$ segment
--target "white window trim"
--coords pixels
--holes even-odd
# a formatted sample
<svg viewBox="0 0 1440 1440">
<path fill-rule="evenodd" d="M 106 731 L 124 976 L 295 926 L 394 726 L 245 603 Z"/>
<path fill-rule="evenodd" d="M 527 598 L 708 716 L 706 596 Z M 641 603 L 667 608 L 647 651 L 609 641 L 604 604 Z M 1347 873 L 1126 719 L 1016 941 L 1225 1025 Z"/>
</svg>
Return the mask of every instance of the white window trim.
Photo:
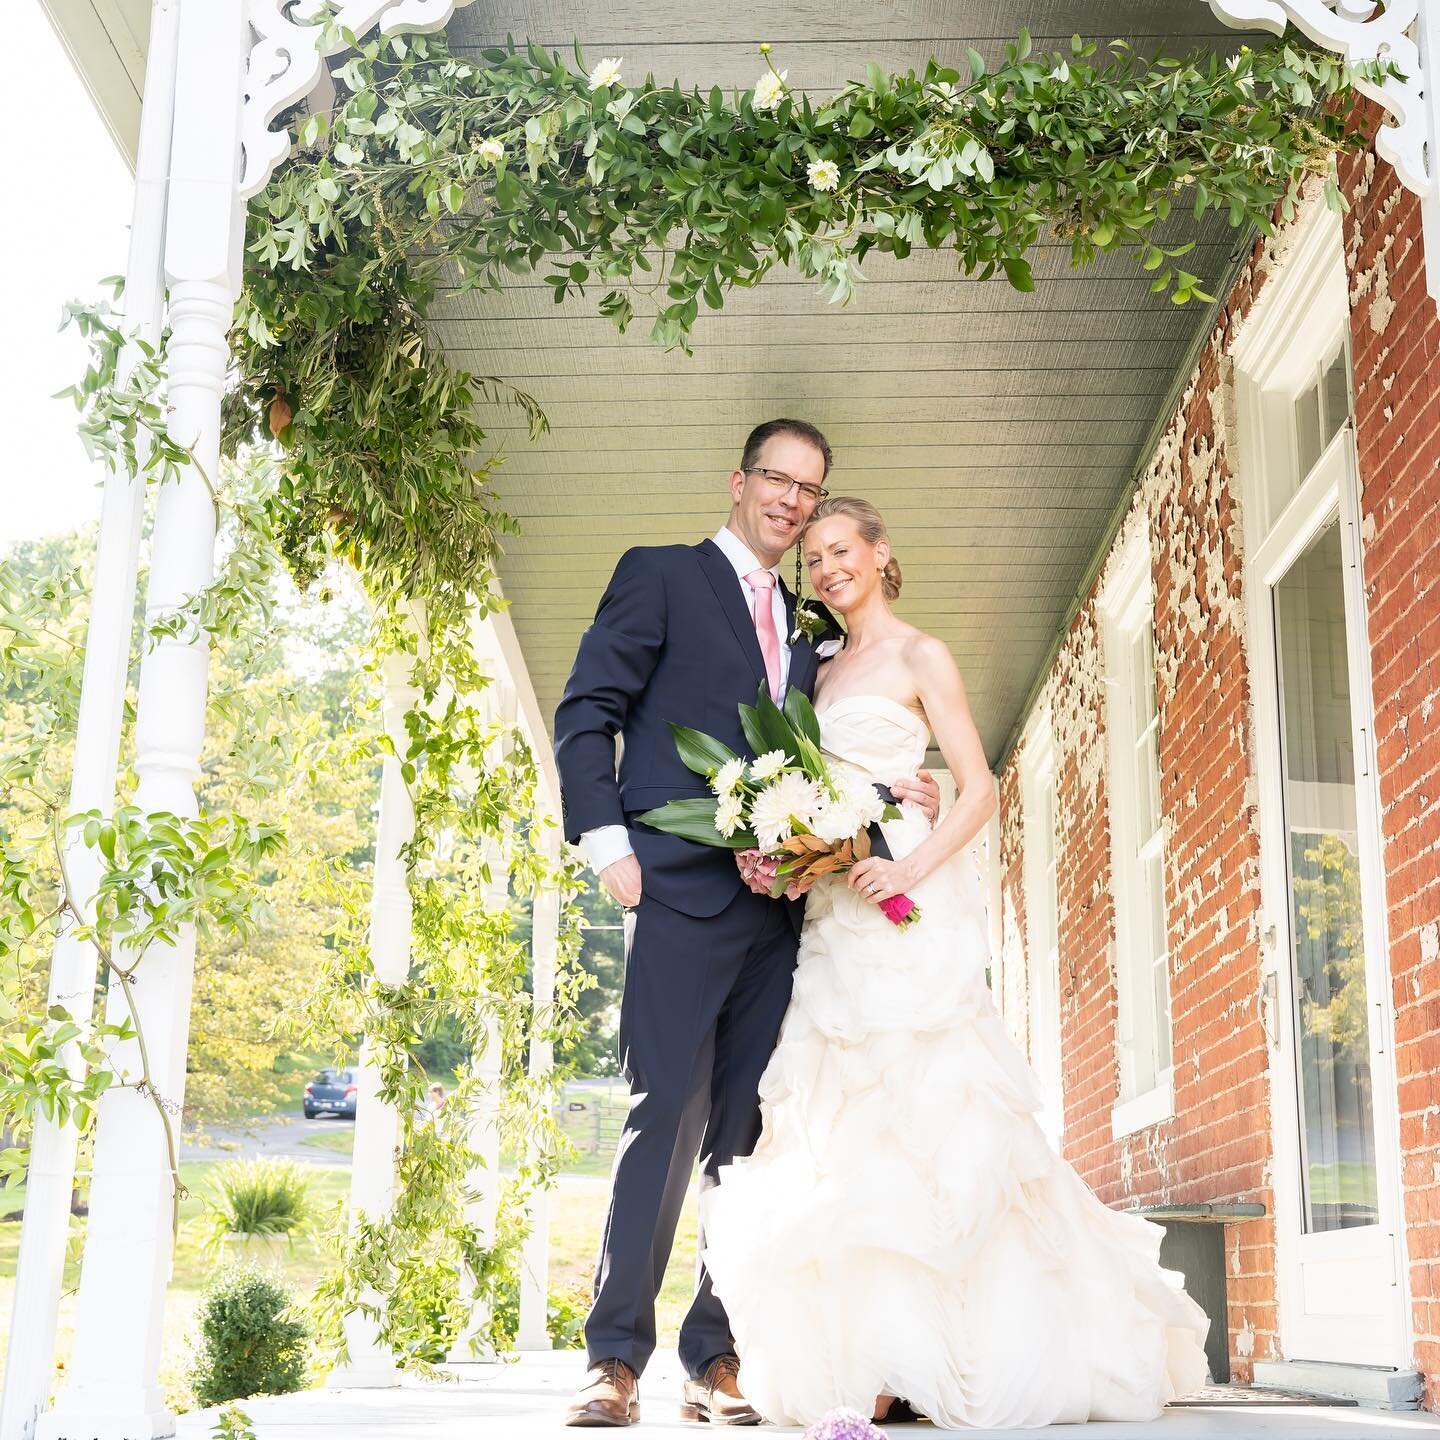
<svg viewBox="0 0 1440 1440">
<path fill-rule="evenodd" d="M 1111 1118 L 1113 1137 L 1119 1139 L 1174 1117 L 1173 1065 L 1161 1071 L 1161 1077 L 1155 1086 L 1130 1100 L 1117 1103 L 1112 1110 Z"/>
<path fill-rule="evenodd" d="M 1129 663 L 1129 636 L 1149 619 L 1153 627 L 1153 594 L 1148 530 L 1141 527 L 1118 554 L 1105 590 L 1099 601 L 1106 696 L 1106 722 L 1109 780 L 1112 900 L 1115 918 L 1117 1020 L 1133 1000 L 1128 990 L 1134 987 L 1129 951 L 1135 943 L 1136 904 L 1131 892 L 1132 861 L 1122 856 L 1124 837 L 1133 836 L 1137 822 L 1134 812 L 1136 800 L 1129 777 L 1133 774 L 1132 727 L 1126 719 L 1123 747 L 1115 702 L 1124 678 L 1120 667 Z M 1112 1136 L 1117 1139 L 1174 1117 L 1173 1063 L 1157 1072 L 1153 1085 L 1132 1095 L 1125 1094 L 1125 1070 L 1120 1058 L 1120 1041 L 1116 1038 L 1116 1059 L 1121 1093 L 1111 1113 Z M 1168 983 L 1166 1011 L 1159 1023 L 1173 1024 Z"/>
<path fill-rule="evenodd" d="M 1277 514 L 1270 511 L 1276 448 L 1266 437 L 1290 423 L 1289 397 L 1349 330 L 1348 282 L 1341 219 L 1318 200 L 1298 223 L 1285 264 L 1263 288 L 1232 349 L 1244 523 L 1244 557 L 1260 839 L 1262 1009 L 1268 1037 L 1280 1337 L 1282 1354 L 1333 1359 L 1315 1341 L 1315 1331 L 1335 1322 L 1307 1312 L 1302 1253 L 1327 1261 L 1358 1232 L 1305 1233 L 1299 1205 L 1302 1188 L 1295 1134 L 1301 1122 L 1290 1008 L 1293 1004 L 1284 796 L 1280 768 L 1278 696 L 1270 588 L 1333 515 L 1338 514 L 1353 610 L 1365 624 L 1354 431 L 1346 425 Z M 1366 1363 L 1405 1365 L 1413 1344 L 1411 1293 L 1400 1169 L 1399 1115 L 1392 1058 L 1389 1074 L 1374 1083 L 1376 1139 L 1381 1159 L 1379 1181 L 1395 1298 L 1387 1352 Z M 1362 860 L 1366 940 L 1376 995 L 1389 997 L 1388 934 L 1373 752 L 1373 691 L 1369 674 L 1369 640 L 1358 645 L 1360 676 L 1351 678 L 1351 705 L 1360 707 L 1366 743 L 1357 746 L 1355 798 L 1371 787 L 1356 822 L 1371 835 Z M 1382 1052 L 1394 1056 L 1394 1007 L 1386 1002 L 1370 1010 Z M 1347 475 L 1337 486 L 1332 463 L 1342 451 Z M 1352 1345 L 1372 1343 L 1373 1321 Z"/>
<path fill-rule="evenodd" d="M 1026 913 L 1025 976 L 1026 1017 L 1025 1034 L 1031 1064 L 1040 1081 L 1046 1104 L 1040 1122 L 1054 1148 L 1060 1150 L 1064 1125 L 1063 1068 L 1059 1006 L 1059 906 L 1058 901 L 1059 845 L 1053 829 L 1048 841 L 1056 878 L 1054 893 L 1049 898 L 1053 954 L 1035 954 L 1035 922 L 1039 914 L 1043 879 L 1037 847 L 1030 844 L 1040 809 L 1037 796 L 1048 787 L 1051 792 L 1051 814 L 1054 819 L 1058 770 L 1050 706 L 1039 706 L 1025 732 L 1019 767 L 1024 840 L 1022 874 Z M 1053 1027 L 1053 1052 L 1047 1055 L 1038 1052 L 1039 1044 L 1046 1041 L 1046 1029 Z M 1046 977 L 1043 987 L 1030 982 L 1043 968 Z"/>
</svg>

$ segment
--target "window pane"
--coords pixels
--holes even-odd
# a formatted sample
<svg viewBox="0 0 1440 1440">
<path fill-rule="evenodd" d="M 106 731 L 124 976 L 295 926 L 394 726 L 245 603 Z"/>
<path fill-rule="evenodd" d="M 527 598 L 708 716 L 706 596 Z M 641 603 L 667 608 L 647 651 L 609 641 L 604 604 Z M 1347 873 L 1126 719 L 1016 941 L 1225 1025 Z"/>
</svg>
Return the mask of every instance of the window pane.
<svg viewBox="0 0 1440 1440">
<path fill-rule="evenodd" d="M 1324 444 L 1328 445 L 1350 415 L 1350 401 L 1348 367 L 1346 351 L 1343 345 L 1327 369 L 1323 382 L 1325 415 Z"/>
<path fill-rule="evenodd" d="M 1318 385 L 1313 384 L 1296 398 L 1294 403 L 1296 438 L 1297 481 L 1303 479 L 1309 472 L 1321 454 L 1323 447 L 1321 436 L 1320 397 Z"/>
<path fill-rule="evenodd" d="M 1156 1019 L 1156 1048 L 1155 1064 L 1157 1082 L 1160 1072 L 1170 1067 L 1172 1060 L 1169 1014 L 1168 975 L 1168 959 L 1162 955 L 1155 965 L 1153 974 L 1154 982 L 1154 1011 Z"/>
<path fill-rule="evenodd" d="M 1378 1193 L 1365 964 L 1339 526 L 1331 522 L 1274 588 L 1277 657 L 1281 686 L 1285 813 L 1289 850 L 1298 1068 L 1302 1103 L 1306 1225 L 1310 1231 L 1328 1231 L 1378 1223 Z"/>
</svg>

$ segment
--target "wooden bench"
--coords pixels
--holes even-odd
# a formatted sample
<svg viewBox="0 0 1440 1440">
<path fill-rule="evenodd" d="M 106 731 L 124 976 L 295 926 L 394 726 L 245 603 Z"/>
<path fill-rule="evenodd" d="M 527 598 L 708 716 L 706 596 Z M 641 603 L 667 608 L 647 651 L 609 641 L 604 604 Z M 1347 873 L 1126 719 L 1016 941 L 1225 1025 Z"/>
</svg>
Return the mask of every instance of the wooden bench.
<svg viewBox="0 0 1440 1440">
<path fill-rule="evenodd" d="M 1213 1382 L 1226 1383 L 1230 1380 L 1224 1230 L 1226 1224 L 1262 1218 L 1268 1213 L 1265 1204 L 1257 1202 L 1202 1202 L 1190 1204 L 1161 1204 L 1135 1207 L 1126 1212 L 1160 1223 L 1165 1232 L 1160 1251 L 1161 1264 L 1183 1275 L 1187 1293 L 1201 1306 L 1211 1321 L 1205 1349 Z"/>
</svg>

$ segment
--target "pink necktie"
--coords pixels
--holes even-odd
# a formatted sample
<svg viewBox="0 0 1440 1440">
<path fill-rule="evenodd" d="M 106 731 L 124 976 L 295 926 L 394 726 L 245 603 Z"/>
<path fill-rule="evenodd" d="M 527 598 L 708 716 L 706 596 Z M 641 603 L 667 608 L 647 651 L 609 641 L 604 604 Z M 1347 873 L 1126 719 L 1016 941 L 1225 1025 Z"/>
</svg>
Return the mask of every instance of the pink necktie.
<svg viewBox="0 0 1440 1440">
<path fill-rule="evenodd" d="M 779 639 L 775 628 L 771 597 L 775 581 L 774 573 L 766 569 L 759 569 L 744 577 L 753 590 L 753 618 L 766 670 L 772 698 L 778 701 L 780 692 L 780 656 Z"/>
</svg>

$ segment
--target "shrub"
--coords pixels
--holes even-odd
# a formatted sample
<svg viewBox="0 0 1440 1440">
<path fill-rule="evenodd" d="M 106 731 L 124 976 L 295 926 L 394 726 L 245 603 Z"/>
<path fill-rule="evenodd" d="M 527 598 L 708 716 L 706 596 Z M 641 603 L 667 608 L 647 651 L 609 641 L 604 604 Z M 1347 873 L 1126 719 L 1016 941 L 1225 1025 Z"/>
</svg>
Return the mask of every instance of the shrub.
<svg viewBox="0 0 1440 1440">
<path fill-rule="evenodd" d="M 547 1308 L 547 1330 L 554 1350 L 583 1348 L 583 1326 L 591 1301 L 589 1286 L 575 1284 L 563 1289 L 552 1289 L 549 1294 Z M 492 1318 L 491 1337 L 496 1349 L 502 1352 L 513 1348 L 519 1330 L 519 1300 L 518 1285 L 513 1278 L 506 1278 L 498 1288 Z"/>
<path fill-rule="evenodd" d="M 210 1202 L 214 1242 L 227 1233 L 261 1237 L 290 1237 L 310 1223 L 313 1213 L 308 1180 L 302 1167 L 285 1160 L 231 1161 L 219 1167 L 214 1176 L 215 1193 Z"/>
<path fill-rule="evenodd" d="M 305 1385 L 310 1330 L 295 1308 L 294 1294 L 274 1278 L 252 1265 L 231 1265 L 219 1271 L 204 1292 L 197 1314 L 199 1328 L 188 1383 L 201 1406 L 218 1405 L 260 1394 L 276 1394 L 296 1391 Z"/>
</svg>

